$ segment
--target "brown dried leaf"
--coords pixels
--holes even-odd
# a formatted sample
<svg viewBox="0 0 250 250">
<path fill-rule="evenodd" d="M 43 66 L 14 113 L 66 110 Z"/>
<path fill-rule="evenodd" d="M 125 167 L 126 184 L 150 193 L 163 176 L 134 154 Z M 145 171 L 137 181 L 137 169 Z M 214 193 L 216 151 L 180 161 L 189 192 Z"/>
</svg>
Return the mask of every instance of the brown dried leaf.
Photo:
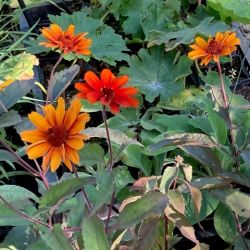
<svg viewBox="0 0 250 250">
<path fill-rule="evenodd" d="M 186 179 L 189 183 L 192 179 L 192 166 L 188 164 L 185 164 L 182 168 L 183 171 Z"/>
<path fill-rule="evenodd" d="M 189 186 L 190 191 L 195 207 L 198 215 L 200 212 L 202 201 L 202 195 L 201 191 L 197 188 L 190 185 Z"/>
</svg>

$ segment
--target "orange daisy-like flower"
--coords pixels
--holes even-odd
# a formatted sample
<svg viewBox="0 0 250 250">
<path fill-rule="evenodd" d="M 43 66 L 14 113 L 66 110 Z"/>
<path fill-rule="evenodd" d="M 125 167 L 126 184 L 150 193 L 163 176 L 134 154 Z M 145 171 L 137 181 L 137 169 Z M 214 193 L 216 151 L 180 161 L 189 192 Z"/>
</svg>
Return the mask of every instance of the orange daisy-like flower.
<svg viewBox="0 0 250 250">
<path fill-rule="evenodd" d="M 87 99 L 91 103 L 95 103 L 100 101 L 102 104 L 109 107 L 111 112 L 115 113 L 119 112 L 119 107 L 138 107 L 139 103 L 137 99 L 134 96 L 138 93 L 138 89 L 134 87 L 123 87 L 128 81 L 128 76 L 124 75 L 119 77 L 115 77 L 112 72 L 108 69 L 104 69 L 101 73 L 100 80 L 96 74 L 91 71 L 86 72 L 84 76 L 85 83 L 76 83 L 75 88 L 81 92 L 76 95 L 80 98 Z"/>
<path fill-rule="evenodd" d="M 84 147 L 84 140 L 88 139 L 87 135 L 80 134 L 80 131 L 84 129 L 86 124 L 90 119 L 89 115 L 86 113 L 79 114 L 81 107 L 80 101 L 76 98 L 68 109 L 69 110 L 65 110 L 65 104 L 64 99 L 60 97 L 58 100 L 57 110 L 50 104 L 43 107 L 44 112 L 44 116 L 36 112 L 32 112 L 29 116 L 30 121 L 35 125 L 36 129 L 24 131 L 20 133 L 22 141 L 33 143 L 27 147 L 27 154 L 30 159 L 35 159 L 43 156 L 43 161 L 42 165 L 43 171 L 46 171 L 50 164 L 52 172 L 56 171 L 62 162 L 72 171 L 72 163 L 79 164 L 79 159 L 78 150 Z"/>
<path fill-rule="evenodd" d="M 229 55 L 238 48 L 235 46 L 240 44 L 240 39 L 236 37 L 236 33 L 234 32 L 224 32 L 226 33 L 217 32 L 215 37 L 211 38 L 211 37 L 206 41 L 202 38 L 201 37 L 197 37 L 194 44 L 190 45 L 190 47 L 194 50 L 190 52 L 189 51 L 188 56 L 189 58 L 194 60 L 197 59 L 201 59 L 200 65 L 204 65 L 202 64 L 208 65 L 208 64 L 212 59 L 216 62 L 218 62 L 220 56 L 224 56 Z"/>
<path fill-rule="evenodd" d="M 48 40 L 40 43 L 40 45 L 44 45 L 45 47 L 50 48 L 60 49 L 65 54 L 67 54 L 71 52 L 78 54 L 86 55 L 90 55 L 90 45 L 92 44 L 92 40 L 88 38 L 84 37 L 88 34 L 86 33 L 80 33 L 76 35 L 74 35 L 75 30 L 75 26 L 73 25 L 69 25 L 68 29 L 65 31 L 62 30 L 61 27 L 56 24 L 50 24 L 52 25 L 48 28 L 43 28 L 42 31 L 43 36 Z"/>
</svg>

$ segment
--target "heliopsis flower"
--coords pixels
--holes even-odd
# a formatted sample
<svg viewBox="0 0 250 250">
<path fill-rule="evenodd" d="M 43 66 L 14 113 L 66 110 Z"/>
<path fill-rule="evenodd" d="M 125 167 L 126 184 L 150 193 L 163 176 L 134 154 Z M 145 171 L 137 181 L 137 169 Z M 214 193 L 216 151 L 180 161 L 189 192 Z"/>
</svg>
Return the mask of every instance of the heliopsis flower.
<svg viewBox="0 0 250 250">
<path fill-rule="evenodd" d="M 194 50 L 190 52 L 189 51 L 188 56 L 189 58 L 194 60 L 195 59 L 201 59 L 200 65 L 201 63 L 201 65 L 205 64 L 206 66 L 212 59 L 213 61 L 218 62 L 220 56 L 224 56 L 229 55 L 238 48 L 235 46 L 240 44 L 240 39 L 236 37 L 236 33 L 234 32 L 227 32 L 223 33 L 221 32 L 217 32 L 215 37 L 211 38 L 211 37 L 206 41 L 202 38 L 201 37 L 197 37 L 194 44 L 190 45 L 190 47 Z"/>
<path fill-rule="evenodd" d="M 91 103 L 101 102 L 104 105 L 109 107 L 111 112 L 115 113 L 119 112 L 119 107 L 137 107 L 139 104 L 138 100 L 134 96 L 138 93 L 138 89 L 134 87 L 123 87 L 128 81 L 128 76 L 124 75 L 119 77 L 115 77 L 112 72 L 108 69 L 104 69 L 101 73 L 100 80 L 97 75 L 91 71 L 86 72 L 84 76 L 84 83 L 76 83 L 75 88 L 80 91 L 77 95 L 80 98 L 87 99 Z"/>
<path fill-rule="evenodd" d="M 50 48 L 60 49 L 64 54 L 67 54 L 71 52 L 78 54 L 86 55 L 90 55 L 90 45 L 92 44 L 92 40 L 88 38 L 84 37 L 88 34 L 86 33 L 81 33 L 74 35 L 75 30 L 75 26 L 73 25 L 69 25 L 68 29 L 65 31 L 62 30 L 61 27 L 56 24 L 50 24 L 52 25 L 48 28 L 43 28 L 42 31 L 43 36 L 48 40 L 40 43 L 40 45 L 44 45 L 45 47 Z"/>
<path fill-rule="evenodd" d="M 86 124 L 90 119 L 89 115 L 85 113 L 80 114 L 81 105 L 79 99 L 74 99 L 68 110 L 65 110 L 65 104 L 64 99 L 60 97 L 58 100 L 58 105 L 56 109 L 50 104 L 43 107 L 44 115 L 42 115 L 36 112 L 33 112 L 28 116 L 30 121 L 35 125 L 36 129 L 24 131 L 20 133 L 22 141 L 32 143 L 26 149 L 29 159 L 35 159 L 43 156 L 43 161 L 42 165 L 43 171 L 46 171 L 50 164 L 52 172 L 56 171 L 62 162 L 72 171 L 72 163 L 79 164 L 79 159 L 78 150 L 84 147 L 84 140 L 88 139 L 86 135 L 81 134 L 80 131 L 84 129 Z"/>
</svg>

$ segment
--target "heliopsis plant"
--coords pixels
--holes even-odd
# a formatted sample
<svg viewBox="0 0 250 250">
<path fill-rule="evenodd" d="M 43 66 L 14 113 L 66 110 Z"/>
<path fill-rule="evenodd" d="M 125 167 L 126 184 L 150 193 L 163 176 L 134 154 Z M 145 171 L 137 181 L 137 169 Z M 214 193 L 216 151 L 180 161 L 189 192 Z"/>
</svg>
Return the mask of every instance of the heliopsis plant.
<svg viewBox="0 0 250 250">
<path fill-rule="evenodd" d="M 116 113 L 120 111 L 120 107 L 134 107 L 134 108 L 138 107 L 139 103 L 135 96 L 138 92 L 138 89 L 132 86 L 128 87 L 124 87 L 128 81 L 128 76 L 126 75 L 121 76 L 117 77 L 108 69 L 103 69 L 100 75 L 100 79 L 94 72 L 90 71 L 86 72 L 84 76 L 84 83 L 79 82 L 75 84 L 75 88 L 80 92 L 76 95 L 80 98 L 87 99 L 90 103 L 94 103 L 99 102 L 103 105 L 108 107 L 112 113 Z"/>
<path fill-rule="evenodd" d="M 31 130 L 27 130 L 20 133 L 21 139 L 25 142 L 32 143 L 27 148 L 27 154 L 30 159 L 35 159 L 43 156 L 42 170 L 46 171 L 50 165 L 52 173 L 56 171 L 62 162 L 65 164 L 68 169 L 72 171 L 72 164 L 79 164 L 79 159 L 78 150 L 84 147 L 84 140 L 89 139 L 86 135 L 79 133 L 85 128 L 85 124 L 90 120 L 89 114 L 85 113 L 80 114 L 81 105 L 79 99 L 74 99 L 69 108 L 65 111 L 65 103 L 64 99 L 60 97 L 58 100 L 58 105 L 56 109 L 50 104 L 43 107 L 44 115 L 42 115 L 36 112 L 33 112 L 28 116 L 30 120 L 37 129 Z"/>
<path fill-rule="evenodd" d="M 73 53 L 85 55 L 89 55 L 91 54 L 90 47 L 92 43 L 92 41 L 90 38 L 86 38 L 87 32 L 77 34 L 73 34 L 75 33 L 75 26 L 73 25 L 69 25 L 69 27 L 64 31 L 59 25 L 55 24 L 50 24 L 52 25 L 48 28 L 43 28 L 41 32 L 44 37 L 46 41 L 39 43 L 47 48 L 58 49 L 63 52 L 61 53 L 67 54 L 72 52 Z"/>
<path fill-rule="evenodd" d="M 213 62 L 218 62 L 220 57 L 229 55 L 238 48 L 236 46 L 240 44 L 240 40 L 236 37 L 236 33 L 228 31 L 224 33 L 220 32 L 216 33 L 215 37 L 210 37 L 207 42 L 206 40 L 205 40 L 201 37 L 196 37 L 195 42 L 194 44 L 190 45 L 190 48 L 194 49 L 192 51 L 188 53 L 188 57 L 193 60 L 197 59 L 201 60 L 200 63 L 202 65 L 206 65 L 213 60 L 215 61 Z"/>
</svg>

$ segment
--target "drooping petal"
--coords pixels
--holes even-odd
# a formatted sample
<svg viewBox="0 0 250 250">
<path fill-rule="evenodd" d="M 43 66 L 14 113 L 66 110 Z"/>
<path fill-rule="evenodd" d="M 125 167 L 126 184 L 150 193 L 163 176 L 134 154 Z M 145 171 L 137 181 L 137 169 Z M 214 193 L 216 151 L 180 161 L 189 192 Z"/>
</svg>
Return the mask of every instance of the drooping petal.
<svg viewBox="0 0 250 250">
<path fill-rule="evenodd" d="M 54 172 L 57 170 L 60 165 L 62 161 L 62 159 L 60 147 L 55 147 L 53 151 L 52 153 L 51 151 L 51 171 Z"/>
</svg>

